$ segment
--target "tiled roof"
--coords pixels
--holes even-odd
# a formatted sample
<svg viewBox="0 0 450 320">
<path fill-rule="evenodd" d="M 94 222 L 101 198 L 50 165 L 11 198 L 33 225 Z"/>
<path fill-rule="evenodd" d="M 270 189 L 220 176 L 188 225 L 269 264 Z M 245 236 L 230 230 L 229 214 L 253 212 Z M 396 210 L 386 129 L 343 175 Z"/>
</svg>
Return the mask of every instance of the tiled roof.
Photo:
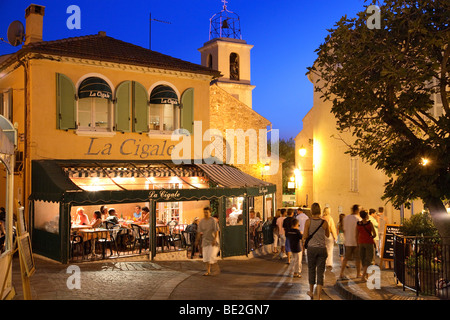
<svg viewBox="0 0 450 320">
<path fill-rule="evenodd" d="M 13 55 L 22 55 L 30 52 L 63 56 L 127 64 L 154 68 L 195 73 L 206 74 L 216 77 L 220 77 L 220 72 L 206 67 L 179 59 L 154 51 L 126 42 L 107 36 L 101 32 L 97 35 L 92 35 L 49 41 L 36 42 L 25 45 L 17 52 Z"/>
</svg>

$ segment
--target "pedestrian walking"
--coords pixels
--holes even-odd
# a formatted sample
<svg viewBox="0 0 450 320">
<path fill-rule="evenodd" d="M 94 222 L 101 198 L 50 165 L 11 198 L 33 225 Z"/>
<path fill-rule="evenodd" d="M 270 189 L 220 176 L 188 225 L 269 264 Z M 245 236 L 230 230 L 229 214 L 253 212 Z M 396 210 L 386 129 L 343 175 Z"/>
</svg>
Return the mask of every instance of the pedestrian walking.
<svg viewBox="0 0 450 320">
<path fill-rule="evenodd" d="M 330 270 L 332 269 L 333 265 L 333 256 L 334 244 L 337 239 L 337 234 L 335 224 L 333 219 L 331 216 L 330 208 L 329 207 L 325 207 L 323 211 L 322 219 L 323 219 L 328 223 L 329 227 L 329 235 L 326 239 L 326 244 L 327 252 L 328 256 L 326 262 L 326 268 Z"/>
<path fill-rule="evenodd" d="M 203 262 L 205 263 L 206 271 L 203 276 L 209 276 L 211 273 L 211 266 L 216 263 L 217 254 L 219 250 L 218 241 L 218 233 L 219 229 L 218 224 L 215 218 L 211 217 L 211 210 L 209 207 L 205 207 L 203 211 L 204 211 L 204 218 L 200 220 L 199 225 L 198 223 L 196 242 L 199 239 L 201 234 L 202 244 Z"/>
<path fill-rule="evenodd" d="M 339 215 L 339 221 L 337 226 L 337 230 L 338 234 L 337 241 L 339 252 L 339 256 L 342 264 L 345 252 L 344 243 L 345 236 L 344 238 L 343 224 L 343 220 L 345 216 L 343 213 Z"/>
<path fill-rule="evenodd" d="M 277 220 L 281 215 L 281 210 L 279 209 L 277 209 L 275 216 L 272 220 L 273 236 L 274 240 L 273 245 L 273 253 L 276 254 L 279 252 L 278 249 L 280 247 L 279 242 L 279 230 L 277 224 Z"/>
<path fill-rule="evenodd" d="M 308 270 L 308 278 L 310 289 L 307 293 L 314 300 L 314 287 L 317 283 L 317 296 L 320 301 L 324 280 L 325 265 L 327 257 L 327 252 L 325 240 L 329 235 L 329 227 L 327 222 L 321 218 L 321 209 L 319 203 L 313 203 L 311 207 L 311 218 L 306 221 L 304 234 L 305 248 L 307 248 Z"/>
<path fill-rule="evenodd" d="M 302 208 L 300 206 L 298 209 L 298 213 L 296 217 L 296 218 L 299 222 L 299 229 L 302 234 L 304 233 L 304 229 L 306 220 L 310 219 L 309 218 L 304 212 Z"/>
<path fill-rule="evenodd" d="M 308 219 L 309 219 L 308 215 L 305 214 L 302 207 L 298 207 L 298 214 L 296 217 L 296 218 L 299 222 L 299 229 L 303 237 L 304 232 L 305 224 Z M 301 242 L 302 251 L 300 255 L 300 268 L 302 268 L 303 255 L 305 255 L 307 250 L 306 251 L 303 247 L 303 242 Z"/>
<path fill-rule="evenodd" d="M 379 207 L 378 210 L 378 216 L 379 226 L 378 224 L 379 235 L 378 248 L 381 248 L 381 245 L 384 241 L 384 236 L 385 226 L 390 223 L 389 222 L 388 218 L 385 214 L 384 209 L 383 207 Z M 380 254 L 381 256 L 380 250 L 378 252 L 380 257 Z"/>
<path fill-rule="evenodd" d="M 299 229 L 299 222 L 297 219 L 293 219 L 290 229 L 286 231 L 286 236 L 291 251 L 293 264 L 292 263 L 293 277 L 301 278 L 301 258 L 300 260 L 301 253 L 301 249 L 300 242 L 301 244 L 302 235 Z"/>
<path fill-rule="evenodd" d="M 356 276 L 357 278 L 361 277 L 361 273 L 360 275 L 361 268 L 358 245 L 356 237 L 356 228 L 357 222 L 361 220 L 359 213 L 361 209 L 359 205 L 354 205 L 351 210 L 353 210 L 351 214 L 346 216 L 343 220 L 344 242 L 345 249 L 345 253 L 344 258 L 341 265 L 340 279 L 346 279 L 344 274 L 348 261 L 354 259 L 356 268 L 357 275 Z"/>
<path fill-rule="evenodd" d="M 291 208 L 290 207 L 287 211 L 287 215 L 285 219 L 283 221 L 283 227 L 285 235 L 291 228 L 292 222 L 294 219 L 295 221 L 293 214 L 294 216 L 294 210 Z M 286 237 L 285 245 L 285 249 L 287 257 L 287 264 L 290 264 L 291 260 L 291 253 L 290 244 Z"/>
<path fill-rule="evenodd" d="M 376 235 L 374 239 L 375 245 L 374 258 L 376 254 L 377 255 L 378 255 L 379 249 L 378 244 L 379 246 L 379 221 L 377 211 L 374 209 L 369 209 L 369 220 L 372 224 L 374 228 Z"/>
<path fill-rule="evenodd" d="M 281 209 L 281 216 L 277 219 L 276 223 L 278 228 L 279 233 L 280 251 L 279 258 L 282 259 L 284 258 L 285 252 L 285 241 L 286 243 L 285 231 L 283 227 L 283 223 L 285 218 L 286 218 L 286 209 Z"/>
<path fill-rule="evenodd" d="M 361 281 L 367 281 L 368 276 L 367 272 L 367 268 L 372 264 L 374 255 L 374 245 L 375 247 L 374 239 L 376 235 L 375 229 L 373 225 L 369 219 L 369 214 L 364 210 L 360 212 L 360 216 L 362 220 L 357 222 L 356 230 L 355 230 L 358 243 L 359 247 L 359 253 L 362 265 L 362 272 Z"/>
</svg>

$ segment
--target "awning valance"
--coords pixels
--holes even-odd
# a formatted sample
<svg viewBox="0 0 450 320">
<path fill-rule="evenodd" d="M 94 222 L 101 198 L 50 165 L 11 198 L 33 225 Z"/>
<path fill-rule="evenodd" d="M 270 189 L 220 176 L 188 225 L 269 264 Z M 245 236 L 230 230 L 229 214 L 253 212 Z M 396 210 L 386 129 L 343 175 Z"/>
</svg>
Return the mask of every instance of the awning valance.
<svg viewBox="0 0 450 320">
<path fill-rule="evenodd" d="M 102 98 L 112 100 L 112 91 L 108 83 L 104 80 L 100 78 L 96 77 L 90 77 L 83 80 L 80 85 L 78 91 L 78 95 L 79 99 L 92 97 L 95 98 Z"/>
<path fill-rule="evenodd" d="M 257 196 L 276 192 L 276 186 L 267 182 L 262 181 L 242 172 L 236 168 L 225 165 L 198 164 L 194 165 L 174 165 L 170 161 L 140 162 L 129 163 L 96 161 L 88 162 L 81 160 L 34 160 L 32 164 L 32 193 L 29 200 L 37 200 L 77 204 L 96 204 L 142 202 L 153 200 L 161 202 L 168 201 L 208 200 L 224 197 Z M 176 189 L 131 189 L 90 191 L 84 190 L 70 179 L 70 175 L 80 173 L 89 179 L 91 175 L 85 175 L 86 172 L 96 172 L 90 170 L 98 167 L 107 169 L 111 172 L 123 172 L 126 167 L 140 168 L 132 172 L 138 175 L 151 174 L 157 168 L 163 172 L 167 172 L 162 168 L 168 168 L 171 175 L 182 179 L 187 176 L 206 177 L 210 182 L 210 187 L 198 188 L 191 184 L 190 188 Z"/>
<path fill-rule="evenodd" d="M 176 93 L 171 87 L 164 85 L 157 85 L 152 91 L 150 97 L 150 104 L 179 104 L 178 97 Z"/>
</svg>

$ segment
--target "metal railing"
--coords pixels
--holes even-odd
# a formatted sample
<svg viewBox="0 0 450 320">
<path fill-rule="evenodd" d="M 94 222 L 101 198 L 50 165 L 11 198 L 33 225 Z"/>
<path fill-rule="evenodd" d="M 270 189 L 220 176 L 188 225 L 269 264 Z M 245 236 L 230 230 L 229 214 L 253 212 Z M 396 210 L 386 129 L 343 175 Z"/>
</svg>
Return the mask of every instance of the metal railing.
<svg viewBox="0 0 450 320">
<path fill-rule="evenodd" d="M 446 241 L 439 237 L 415 237 L 396 235 L 394 239 L 394 272 L 398 282 L 403 285 L 403 289 L 407 288 L 416 292 L 417 296 L 421 295 L 434 295 L 442 299 L 450 299 L 450 250 L 449 239 L 445 239 Z"/>
<path fill-rule="evenodd" d="M 151 250 L 151 241 L 149 233 L 140 233 L 136 230 L 124 228 L 121 228 L 119 232 L 111 238 L 110 234 L 106 237 L 97 237 L 88 240 L 83 239 L 82 235 L 75 233 L 71 235 L 70 246 L 70 262 L 79 262 L 105 259 L 119 257 L 126 257 L 149 254 Z M 181 232 L 170 234 L 161 234 L 161 237 L 157 236 L 156 240 L 156 252 L 159 253 L 190 249 L 190 247 L 186 242 Z"/>
</svg>

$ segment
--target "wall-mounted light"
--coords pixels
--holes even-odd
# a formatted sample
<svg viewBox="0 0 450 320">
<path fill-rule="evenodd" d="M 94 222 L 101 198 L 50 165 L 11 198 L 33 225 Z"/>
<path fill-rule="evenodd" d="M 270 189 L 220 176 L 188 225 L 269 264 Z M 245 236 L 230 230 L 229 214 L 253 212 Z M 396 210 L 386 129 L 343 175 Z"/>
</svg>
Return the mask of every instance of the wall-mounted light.
<svg viewBox="0 0 450 320">
<path fill-rule="evenodd" d="M 300 149 L 299 148 L 299 153 L 301 157 L 305 157 L 307 152 L 306 148 L 302 145 Z"/>
</svg>

